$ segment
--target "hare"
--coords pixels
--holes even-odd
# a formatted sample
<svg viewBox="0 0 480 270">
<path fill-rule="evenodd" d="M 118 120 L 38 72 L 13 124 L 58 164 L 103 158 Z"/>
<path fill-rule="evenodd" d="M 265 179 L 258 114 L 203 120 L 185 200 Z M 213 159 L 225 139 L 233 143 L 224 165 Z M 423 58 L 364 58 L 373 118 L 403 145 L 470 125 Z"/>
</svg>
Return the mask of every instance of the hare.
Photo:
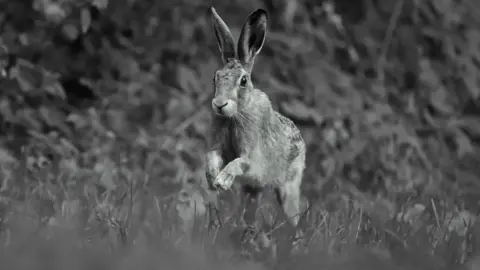
<svg viewBox="0 0 480 270">
<path fill-rule="evenodd" d="M 256 55 L 260 52 L 265 40 L 267 28 L 267 14 L 265 10 L 259 9 L 250 14 L 244 24 L 236 48 L 231 32 L 226 24 L 217 13 L 215 9 L 211 7 L 212 22 L 224 67 L 215 72 L 213 77 L 214 97 L 211 104 L 212 108 L 212 121 L 209 151 L 206 155 L 206 177 L 211 190 L 228 190 L 235 181 L 241 185 L 243 193 L 242 202 L 246 210 L 243 216 L 245 223 L 250 226 L 254 221 L 260 195 L 265 188 L 270 187 L 274 189 L 278 200 L 293 227 L 297 226 L 299 220 L 300 204 L 300 187 L 305 166 L 305 157 L 306 147 L 300 132 L 292 121 L 273 109 L 271 102 L 266 94 L 252 85 L 251 74 Z M 247 211 L 253 207 L 254 211 Z"/>
</svg>

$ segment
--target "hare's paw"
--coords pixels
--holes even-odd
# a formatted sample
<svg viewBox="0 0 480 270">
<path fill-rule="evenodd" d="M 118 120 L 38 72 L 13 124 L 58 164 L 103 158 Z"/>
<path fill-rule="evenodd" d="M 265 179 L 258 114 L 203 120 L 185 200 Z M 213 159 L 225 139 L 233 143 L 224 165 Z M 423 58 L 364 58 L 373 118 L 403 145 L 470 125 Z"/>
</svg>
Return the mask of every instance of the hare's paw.
<svg viewBox="0 0 480 270">
<path fill-rule="evenodd" d="M 219 173 L 219 170 L 208 170 L 207 169 L 206 176 L 208 187 L 210 190 L 214 190 L 216 189 L 215 182 L 216 177 Z"/>
<path fill-rule="evenodd" d="M 226 170 L 222 170 L 217 176 L 214 181 L 213 184 L 216 188 L 220 188 L 224 190 L 225 190 L 229 189 L 232 185 L 235 177 L 236 176 L 232 174 L 227 172 Z"/>
</svg>

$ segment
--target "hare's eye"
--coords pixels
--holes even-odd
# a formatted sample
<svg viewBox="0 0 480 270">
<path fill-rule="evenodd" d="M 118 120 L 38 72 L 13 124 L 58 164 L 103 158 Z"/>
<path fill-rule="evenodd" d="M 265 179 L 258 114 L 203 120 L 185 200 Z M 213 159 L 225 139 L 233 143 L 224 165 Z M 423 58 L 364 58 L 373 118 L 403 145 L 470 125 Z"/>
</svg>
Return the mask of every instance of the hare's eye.
<svg viewBox="0 0 480 270">
<path fill-rule="evenodd" d="M 245 74 L 244 77 L 243 75 L 240 82 L 240 86 L 242 87 L 245 87 L 247 83 L 247 79 Z"/>
</svg>

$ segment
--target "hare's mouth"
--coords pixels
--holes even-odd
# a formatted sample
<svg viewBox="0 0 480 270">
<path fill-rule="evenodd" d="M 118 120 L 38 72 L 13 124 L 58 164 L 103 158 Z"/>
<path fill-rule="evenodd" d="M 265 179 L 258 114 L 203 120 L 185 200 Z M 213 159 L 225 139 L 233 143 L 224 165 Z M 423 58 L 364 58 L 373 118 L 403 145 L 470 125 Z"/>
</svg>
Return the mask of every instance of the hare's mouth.
<svg viewBox="0 0 480 270">
<path fill-rule="evenodd" d="M 212 102 L 212 107 L 215 113 L 220 116 L 227 117 L 233 117 L 237 112 L 237 103 L 234 101 L 229 99 L 227 100 L 217 100 L 215 98 Z"/>
</svg>

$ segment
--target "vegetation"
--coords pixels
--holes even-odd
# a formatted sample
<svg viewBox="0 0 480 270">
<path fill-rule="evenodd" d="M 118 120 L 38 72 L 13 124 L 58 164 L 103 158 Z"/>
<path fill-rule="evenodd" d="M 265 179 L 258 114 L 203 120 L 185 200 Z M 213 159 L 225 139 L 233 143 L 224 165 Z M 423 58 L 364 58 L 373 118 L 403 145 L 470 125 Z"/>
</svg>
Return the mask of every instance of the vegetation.
<svg viewBox="0 0 480 270">
<path fill-rule="evenodd" d="M 480 255 L 474 245 L 480 234 L 480 225 L 476 219 L 480 206 L 480 122 L 478 68 L 480 55 L 479 4 L 468 0 L 441 0 L 323 1 L 297 0 L 216 1 L 84 0 L 44 0 L 16 1 L 0 0 L 0 244 L 2 269 L 193 269 L 479 269 Z M 265 227 L 256 236 L 240 241 L 242 229 L 231 221 L 239 202 L 234 192 L 220 193 L 221 208 L 212 210 L 207 205 L 215 196 L 206 190 L 203 164 L 209 122 L 212 72 L 221 64 L 207 8 L 213 4 L 237 37 L 244 18 L 256 8 L 264 8 L 270 13 L 268 37 L 253 71 L 253 82 L 270 96 L 277 109 L 297 122 L 307 144 L 307 165 L 303 190 L 309 203 L 301 224 L 306 236 L 293 242 L 281 238 L 282 220 L 275 217 L 279 207 L 268 196 L 258 214 Z M 293 252 L 277 265 L 272 257 L 276 250 L 280 250 L 293 245 Z"/>
</svg>

